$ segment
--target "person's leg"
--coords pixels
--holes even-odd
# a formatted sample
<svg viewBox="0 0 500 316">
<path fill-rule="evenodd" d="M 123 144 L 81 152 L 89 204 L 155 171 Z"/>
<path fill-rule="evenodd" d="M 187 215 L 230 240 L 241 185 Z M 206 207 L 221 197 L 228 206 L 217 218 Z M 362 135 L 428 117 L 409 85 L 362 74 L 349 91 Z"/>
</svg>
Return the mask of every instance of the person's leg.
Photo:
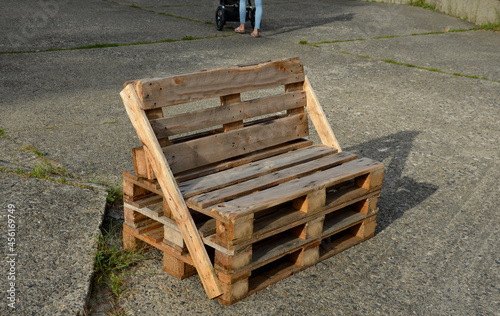
<svg viewBox="0 0 500 316">
<path fill-rule="evenodd" d="M 240 25 L 239 27 L 235 29 L 235 32 L 242 33 L 240 32 L 244 32 L 245 28 L 246 12 L 246 0 L 240 0 L 239 10 L 240 20 Z"/>
<path fill-rule="evenodd" d="M 260 29 L 261 22 L 262 16 L 262 0 L 255 0 L 256 11 L 255 15 L 255 27 L 256 29 Z"/>
<path fill-rule="evenodd" d="M 262 0 L 255 0 L 256 11 L 255 14 L 255 27 L 253 32 L 252 33 L 253 36 L 259 36 L 259 32 L 261 24 L 262 14 Z"/>
</svg>

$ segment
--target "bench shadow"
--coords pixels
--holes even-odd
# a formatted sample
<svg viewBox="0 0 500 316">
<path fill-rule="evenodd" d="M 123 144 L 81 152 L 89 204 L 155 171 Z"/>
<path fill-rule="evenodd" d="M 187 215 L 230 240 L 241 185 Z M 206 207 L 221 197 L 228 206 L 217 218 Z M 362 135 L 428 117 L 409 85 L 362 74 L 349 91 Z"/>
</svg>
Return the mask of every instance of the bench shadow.
<svg viewBox="0 0 500 316">
<path fill-rule="evenodd" d="M 418 182 L 414 179 L 403 174 L 404 169 L 412 148 L 414 140 L 418 136 L 419 132 L 413 131 L 402 131 L 397 133 L 373 140 L 354 146 L 342 149 L 348 152 L 356 153 L 360 157 L 365 157 L 379 161 L 385 164 L 383 187 L 378 203 L 379 211 L 377 219 L 377 229 L 376 233 L 382 231 L 394 221 L 401 217 L 406 211 L 420 204 L 437 191 L 439 187 L 432 183 Z"/>
</svg>

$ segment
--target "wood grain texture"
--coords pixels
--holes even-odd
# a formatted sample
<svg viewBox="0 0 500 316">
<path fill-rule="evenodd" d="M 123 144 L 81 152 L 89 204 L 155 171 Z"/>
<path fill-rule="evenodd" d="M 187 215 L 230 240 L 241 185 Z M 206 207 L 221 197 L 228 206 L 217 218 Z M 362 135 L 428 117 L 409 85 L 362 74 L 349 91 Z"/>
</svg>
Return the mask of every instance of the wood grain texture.
<svg viewBox="0 0 500 316">
<path fill-rule="evenodd" d="M 241 197 L 257 191 L 262 191 L 267 188 L 275 186 L 297 178 L 305 176 L 355 159 L 356 155 L 340 153 L 319 158 L 315 160 L 304 162 L 295 166 L 263 175 L 257 178 L 219 189 L 196 196 L 189 199 L 190 204 L 192 203 L 204 208 L 215 204 L 220 203 Z"/>
<path fill-rule="evenodd" d="M 128 115 L 137 133 L 140 140 L 143 144 L 147 155 L 153 158 L 151 162 L 161 188 L 168 201 L 169 206 L 186 243 L 206 292 L 210 299 L 222 295 L 222 291 L 211 262 L 191 216 L 178 188 L 167 162 L 147 117 L 144 112 L 140 110 L 140 101 L 132 85 L 129 85 L 120 93 Z"/>
<path fill-rule="evenodd" d="M 141 80 L 134 82 L 143 109 L 151 109 L 200 100 L 207 98 L 215 97 L 259 89 L 268 88 L 295 82 L 304 81 L 304 73 L 303 66 L 299 58 L 286 58 L 248 66 L 236 66 L 197 72 L 192 74 L 181 75 L 164 78 L 150 79 Z"/>
<path fill-rule="evenodd" d="M 291 151 L 307 147 L 313 144 L 311 141 L 304 139 L 298 139 L 293 141 L 277 145 L 237 157 L 212 164 L 207 166 L 203 166 L 183 172 L 177 173 L 175 175 L 178 182 L 184 182 L 189 180 L 206 176 L 218 172 L 264 159 L 270 157 Z"/>
<path fill-rule="evenodd" d="M 305 114 L 290 116 L 238 129 L 172 145 L 162 149 L 173 172 L 175 173 L 221 161 L 230 158 L 249 153 L 307 136 L 308 134 L 308 123 Z"/>
<path fill-rule="evenodd" d="M 340 146 L 330 125 L 322 108 L 320 105 L 316 95 L 312 89 L 312 88 L 306 76 L 304 84 L 304 91 L 306 92 L 307 100 L 307 104 L 306 108 L 308 113 L 323 144 L 330 146 L 336 149 L 341 152 Z"/>
<path fill-rule="evenodd" d="M 249 163 L 202 177 L 193 179 L 178 184 L 185 199 L 207 192 L 231 185 L 236 183 L 245 181 L 300 164 L 329 155 L 333 155 L 337 152 L 332 149 L 322 145 L 316 145 L 277 155 L 272 157 Z"/>
<path fill-rule="evenodd" d="M 153 120 L 151 122 L 153 129 L 159 138 L 181 134 L 218 126 L 260 116 L 300 107 L 306 106 L 306 93 L 302 91 L 296 92 L 273 96 L 266 97 L 242 102 L 230 103 L 224 96 L 222 103 L 225 104 L 221 107 L 214 107 L 206 109 Z"/>
<path fill-rule="evenodd" d="M 212 212 L 216 212 L 223 216 L 230 218 L 234 218 L 271 207 L 289 201 L 325 187 L 331 186 L 377 170 L 384 169 L 381 163 L 365 158 L 361 159 L 355 160 L 327 170 L 287 182 L 279 186 L 274 187 L 227 202 L 216 205 L 210 208 Z"/>
</svg>

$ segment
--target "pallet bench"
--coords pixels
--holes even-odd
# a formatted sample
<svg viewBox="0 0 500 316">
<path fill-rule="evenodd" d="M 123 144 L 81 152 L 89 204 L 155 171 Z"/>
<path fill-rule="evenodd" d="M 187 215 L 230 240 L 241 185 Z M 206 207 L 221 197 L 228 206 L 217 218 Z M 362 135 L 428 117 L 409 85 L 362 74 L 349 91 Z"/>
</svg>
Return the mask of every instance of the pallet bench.
<svg viewBox="0 0 500 316">
<path fill-rule="evenodd" d="M 124 248 L 131 249 L 143 241 L 161 250 L 164 255 L 163 269 L 180 280 L 198 272 L 209 298 L 216 298 L 224 304 L 231 304 L 276 282 L 373 236 L 376 224 L 377 202 L 382 186 L 384 168 L 381 163 L 342 151 L 305 76 L 300 58 L 288 58 L 252 65 L 236 66 L 165 78 L 139 80 L 126 83 L 121 95 L 130 118 L 143 145 L 133 149 L 135 175 L 125 172 L 123 176 L 124 202 Z M 190 105 L 201 100 L 218 98 L 216 106 L 193 110 Z M 323 144 L 315 144 L 305 138 L 309 133 L 309 116 Z M 271 95 L 253 97 L 243 100 L 249 91 L 280 87 L 284 90 L 271 89 Z M 165 115 L 173 107 L 177 108 L 176 114 Z"/>
</svg>

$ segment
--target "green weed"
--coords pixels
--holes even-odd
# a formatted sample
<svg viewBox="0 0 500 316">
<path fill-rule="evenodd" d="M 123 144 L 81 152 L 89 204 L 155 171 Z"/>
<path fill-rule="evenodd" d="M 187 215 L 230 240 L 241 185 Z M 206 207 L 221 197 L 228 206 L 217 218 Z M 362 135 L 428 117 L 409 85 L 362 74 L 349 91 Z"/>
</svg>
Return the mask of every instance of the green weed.
<svg viewBox="0 0 500 316">
<path fill-rule="evenodd" d="M 94 266 L 94 281 L 96 285 L 103 285 L 109 288 L 109 289 L 113 294 L 114 301 L 117 302 L 119 298 L 124 292 L 124 286 L 126 273 L 125 272 L 126 269 L 133 266 L 142 261 L 149 259 L 144 253 L 144 249 L 138 248 L 131 251 L 124 250 L 117 240 L 113 240 L 113 227 L 109 231 L 103 230 L 97 238 L 97 249 Z"/>
<path fill-rule="evenodd" d="M 500 23 L 495 24 L 489 23 L 488 23 L 479 27 L 479 29 L 483 30 L 496 31 L 500 31 Z"/>
<path fill-rule="evenodd" d="M 437 11 L 437 7 L 435 5 L 426 3 L 424 0 L 417 0 L 415 1 L 411 1 L 409 4 L 412 6 L 423 7 L 421 8 L 430 9 L 436 11 Z"/>
<path fill-rule="evenodd" d="M 28 146 L 23 146 L 22 149 L 26 151 L 29 151 L 34 153 L 38 156 L 40 157 L 44 157 L 45 156 L 44 153 L 36 149 L 34 146 L 30 145 Z"/>
<path fill-rule="evenodd" d="M 118 201 L 123 197 L 123 192 L 120 186 L 110 186 L 108 190 L 107 201 L 107 202 L 108 207 L 111 207 Z"/>
<path fill-rule="evenodd" d="M 131 5 L 128 5 L 128 7 L 132 8 L 139 9 L 143 10 L 144 9 L 134 4 Z"/>
</svg>

